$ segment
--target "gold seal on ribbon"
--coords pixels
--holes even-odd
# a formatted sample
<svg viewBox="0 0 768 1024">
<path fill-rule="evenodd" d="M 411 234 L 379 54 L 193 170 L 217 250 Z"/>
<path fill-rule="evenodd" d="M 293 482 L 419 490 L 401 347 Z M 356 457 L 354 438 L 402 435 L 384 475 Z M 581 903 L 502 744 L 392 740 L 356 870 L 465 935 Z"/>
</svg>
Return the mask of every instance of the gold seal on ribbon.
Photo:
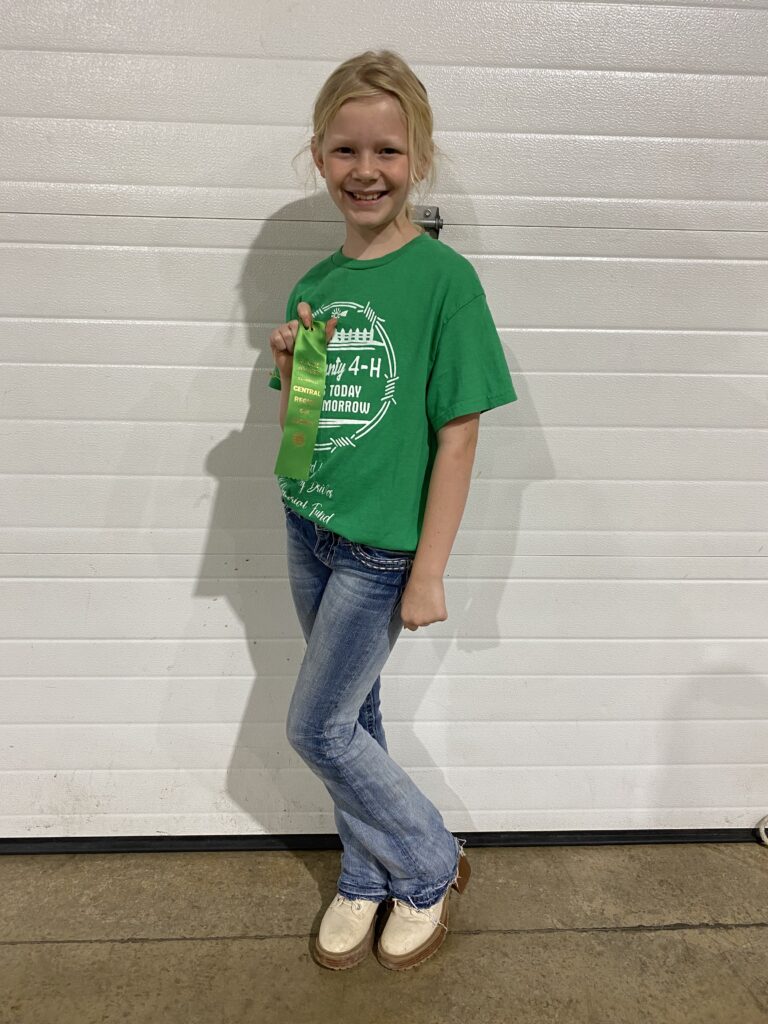
<svg viewBox="0 0 768 1024">
<path fill-rule="evenodd" d="M 299 479 L 307 479 L 317 434 L 325 388 L 327 356 L 326 325 L 324 321 L 312 320 L 311 327 L 307 329 L 300 320 L 294 346 L 292 372 L 289 397 L 281 443 L 274 470 L 274 474 Z"/>
</svg>

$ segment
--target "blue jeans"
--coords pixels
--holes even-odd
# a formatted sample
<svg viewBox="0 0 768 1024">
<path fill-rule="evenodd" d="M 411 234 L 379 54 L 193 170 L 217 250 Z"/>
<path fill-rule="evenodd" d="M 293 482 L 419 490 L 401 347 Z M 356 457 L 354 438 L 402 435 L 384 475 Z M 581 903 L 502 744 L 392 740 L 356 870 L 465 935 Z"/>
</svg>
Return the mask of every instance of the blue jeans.
<svg viewBox="0 0 768 1024">
<path fill-rule="evenodd" d="M 400 603 L 416 553 L 377 548 L 353 542 L 299 515 L 283 502 L 287 533 L 287 559 L 290 589 L 307 646 L 287 714 L 286 735 L 291 746 L 325 786 L 333 801 L 335 822 L 343 849 L 338 890 L 345 897 L 380 901 L 394 896 L 420 909 L 437 902 L 456 878 L 462 841 L 447 830 L 439 811 L 388 753 L 380 709 L 380 673 L 402 629 Z"/>
</svg>

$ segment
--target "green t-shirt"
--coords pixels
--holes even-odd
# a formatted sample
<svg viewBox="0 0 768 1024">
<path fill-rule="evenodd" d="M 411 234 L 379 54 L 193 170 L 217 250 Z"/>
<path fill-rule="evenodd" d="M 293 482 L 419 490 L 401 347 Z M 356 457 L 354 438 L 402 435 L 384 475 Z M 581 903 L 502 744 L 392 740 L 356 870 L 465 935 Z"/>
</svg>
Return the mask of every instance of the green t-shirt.
<svg viewBox="0 0 768 1024">
<path fill-rule="evenodd" d="M 364 260 L 346 257 L 340 248 L 310 269 L 293 287 L 286 306 L 286 321 L 298 318 L 297 303 L 306 300 L 316 320 L 339 318 L 327 352 L 326 388 L 308 480 L 277 476 L 284 502 L 299 515 L 357 543 L 413 552 L 418 546 L 437 443 L 437 430 L 456 417 L 495 408 L 517 399 L 506 360 L 479 277 L 471 263 L 448 245 L 424 232 L 387 256 Z M 282 388 L 277 366 L 269 379 L 269 387 Z"/>
</svg>

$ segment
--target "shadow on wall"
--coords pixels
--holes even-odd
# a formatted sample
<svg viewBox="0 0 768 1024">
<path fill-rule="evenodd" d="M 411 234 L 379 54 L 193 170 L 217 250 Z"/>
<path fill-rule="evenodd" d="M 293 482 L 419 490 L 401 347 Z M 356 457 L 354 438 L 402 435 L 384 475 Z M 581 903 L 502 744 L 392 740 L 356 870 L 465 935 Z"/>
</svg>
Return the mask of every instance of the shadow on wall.
<svg viewBox="0 0 768 1024">
<path fill-rule="evenodd" d="M 284 520 L 274 465 L 279 445 L 278 393 L 267 385 L 273 363 L 268 337 L 272 327 L 283 320 L 289 290 L 304 272 L 343 243 L 344 225 L 325 192 L 286 206 L 265 223 L 243 266 L 239 287 L 250 347 L 258 354 L 249 386 L 249 408 L 241 430 L 233 430 L 211 450 L 204 468 L 217 482 L 195 596 L 215 600 L 223 596 L 242 623 L 240 630 L 227 614 L 215 616 L 212 631 L 225 632 L 220 681 L 212 680 L 223 716 L 240 723 L 228 771 L 227 800 L 218 794 L 222 820 L 227 821 L 227 804 L 233 803 L 232 830 L 241 833 L 243 812 L 253 821 L 249 833 L 335 833 L 332 801 L 321 783 L 288 744 L 284 730 L 288 706 L 305 647 L 286 577 Z M 408 684 L 400 686 L 383 671 L 382 710 L 385 722 L 397 696 L 396 718 L 406 729 L 389 745 L 393 757 L 409 771 L 425 772 L 431 800 L 444 812 L 448 828 L 472 830 L 471 813 L 437 767 L 411 726 L 428 691 L 441 668 L 453 675 L 498 674 L 499 640 L 518 634 L 514 621 L 500 621 L 499 607 L 514 553 L 523 483 L 552 463 L 539 452 L 539 471 L 523 466 L 533 458 L 528 438 L 541 432 L 533 429 L 512 432 L 518 450 L 499 454 L 487 443 L 476 461 L 469 503 L 473 508 L 473 530 L 459 537 L 445 575 L 449 620 L 413 634 L 403 630 L 394 653 L 408 644 Z M 504 507 L 488 500 L 479 477 L 508 478 L 510 463 L 522 480 L 504 481 Z M 249 696 L 239 686 L 244 671 L 241 643 L 245 642 L 255 678 Z M 521 407 L 531 416 L 521 375 L 511 368 Z M 459 768 L 464 762 L 460 750 L 443 763 Z M 234 692 L 245 695 L 242 710 L 236 712 Z M 492 580 L 463 583 L 462 577 L 492 576 Z M 499 423 L 499 409 L 482 417 Z M 452 245 L 450 226 L 440 236 Z M 455 715 L 466 714 L 466 707 L 456 706 Z"/>
</svg>

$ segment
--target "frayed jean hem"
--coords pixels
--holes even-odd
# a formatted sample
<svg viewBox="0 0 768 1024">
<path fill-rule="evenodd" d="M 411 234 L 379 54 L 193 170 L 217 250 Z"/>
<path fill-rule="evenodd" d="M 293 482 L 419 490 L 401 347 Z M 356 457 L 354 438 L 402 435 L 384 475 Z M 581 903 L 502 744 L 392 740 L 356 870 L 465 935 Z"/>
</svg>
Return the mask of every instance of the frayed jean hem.
<svg viewBox="0 0 768 1024">
<path fill-rule="evenodd" d="M 337 891 L 341 895 L 346 898 L 352 900 L 364 900 L 376 902 L 381 902 L 386 900 L 389 898 L 389 894 L 375 895 L 352 893 L 339 887 Z"/>
<path fill-rule="evenodd" d="M 377 896 L 367 894 L 353 893 L 340 885 L 337 892 L 349 899 L 380 901 L 395 898 L 418 909 L 422 909 L 432 906 L 440 900 L 458 877 L 458 869 L 461 852 L 460 852 L 467 840 L 453 836 L 456 843 L 457 860 L 455 869 L 450 877 L 426 889 L 422 889 L 416 893 L 406 893 L 392 892 Z"/>
<path fill-rule="evenodd" d="M 444 897 L 446 893 L 458 876 L 458 867 L 462 848 L 466 841 L 453 836 L 456 844 L 456 865 L 450 877 L 427 889 L 423 889 L 416 893 L 404 893 L 392 892 L 393 897 L 418 909 L 422 909 L 432 906 Z"/>
</svg>

